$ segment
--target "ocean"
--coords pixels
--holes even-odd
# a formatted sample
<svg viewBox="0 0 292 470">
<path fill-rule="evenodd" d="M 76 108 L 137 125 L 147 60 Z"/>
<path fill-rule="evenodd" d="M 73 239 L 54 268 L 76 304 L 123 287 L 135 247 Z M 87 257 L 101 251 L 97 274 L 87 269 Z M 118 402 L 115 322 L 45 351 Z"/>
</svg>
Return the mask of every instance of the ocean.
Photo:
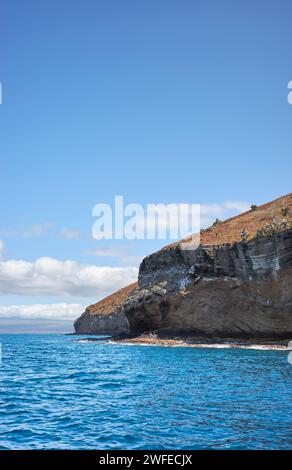
<svg viewBox="0 0 292 470">
<path fill-rule="evenodd" d="M 213 449 L 292 449 L 292 368 L 287 359 L 287 352 L 232 349 L 199 349 L 193 348 L 112 344 L 104 342 L 78 342 L 78 337 L 58 334 L 2 334 L 0 338 L 2 349 L 2 358 L 0 370 L 0 449 Z"/>
</svg>

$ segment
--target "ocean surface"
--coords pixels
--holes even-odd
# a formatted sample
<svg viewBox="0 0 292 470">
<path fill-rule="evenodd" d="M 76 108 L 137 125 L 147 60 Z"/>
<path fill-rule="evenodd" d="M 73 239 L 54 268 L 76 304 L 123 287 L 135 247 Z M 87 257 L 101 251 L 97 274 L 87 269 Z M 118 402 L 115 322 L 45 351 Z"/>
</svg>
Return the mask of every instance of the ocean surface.
<svg viewBox="0 0 292 470">
<path fill-rule="evenodd" d="M 231 349 L 195 349 L 183 347 L 172 348 L 157 346 L 123 345 L 95 342 L 77 342 L 78 337 L 61 335 L 21 334 L 16 335 L 4 334 L 0 336 L 2 348 L 2 363 L 0 369 L 0 449 L 292 449 L 292 366 L 288 363 L 286 351 L 266 351 Z"/>
</svg>

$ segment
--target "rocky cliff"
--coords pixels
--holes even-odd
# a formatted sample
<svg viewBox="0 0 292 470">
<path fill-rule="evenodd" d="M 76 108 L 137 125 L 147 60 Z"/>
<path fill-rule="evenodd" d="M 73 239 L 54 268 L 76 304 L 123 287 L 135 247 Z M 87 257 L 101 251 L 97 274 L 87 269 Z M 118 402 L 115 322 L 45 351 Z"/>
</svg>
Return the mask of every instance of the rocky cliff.
<svg viewBox="0 0 292 470">
<path fill-rule="evenodd" d="M 173 244 L 145 258 L 140 267 L 138 285 L 131 288 L 107 317 L 118 318 L 117 329 L 114 322 L 110 332 L 127 331 L 131 334 L 140 334 L 146 331 L 155 331 L 161 336 L 187 335 L 192 336 L 247 338 L 292 338 L 292 193 L 284 197 L 224 222 L 217 221 L 210 229 L 202 231 L 200 246 L 194 250 L 186 249 L 188 240 Z M 90 314 L 85 314 L 75 324 L 76 331 L 81 332 Z M 98 318 L 91 329 L 100 332 L 102 321 Z"/>
<path fill-rule="evenodd" d="M 175 247 L 145 259 L 141 265 L 139 277 L 139 287 L 132 292 L 124 304 L 124 310 L 129 323 L 130 331 L 138 333 L 155 329 L 160 335 L 186 334 L 204 336 L 235 337 L 292 337 L 292 229 L 266 238 L 252 240 L 246 243 L 239 243 L 229 246 L 201 246 L 194 252 L 184 251 L 182 247 Z"/>
<path fill-rule="evenodd" d="M 74 323 L 75 332 L 79 334 L 95 334 L 106 335 L 126 333 L 129 331 L 129 325 L 122 306 L 125 301 L 128 297 L 132 290 L 136 288 L 139 284 L 135 283 L 126 287 L 107 297 L 98 303 L 88 306 L 85 311 Z"/>
</svg>

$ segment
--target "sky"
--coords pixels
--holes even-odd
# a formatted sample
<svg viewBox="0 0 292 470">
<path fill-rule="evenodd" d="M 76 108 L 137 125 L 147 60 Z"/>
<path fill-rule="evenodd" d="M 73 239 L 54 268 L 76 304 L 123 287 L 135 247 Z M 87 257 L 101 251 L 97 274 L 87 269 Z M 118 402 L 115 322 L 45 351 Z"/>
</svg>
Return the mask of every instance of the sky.
<svg viewBox="0 0 292 470">
<path fill-rule="evenodd" d="M 288 102 L 288 82 L 292 80 L 292 34 L 291 23 L 292 5 L 290 1 L 172 0 L 49 0 L 0 0 L 0 80 L 2 87 L 2 103 L 0 107 L 0 331 L 56 330 L 71 331 L 73 321 L 86 306 L 136 279 L 139 263 L 143 257 L 166 244 L 160 240 L 114 241 L 92 239 L 92 208 L 99 203 L 113 204 L 116 195 L 122 195 L 126 203 L 178 203 L 201 204 L 205 224 L 244 211 L 251 203 L 260 204 L 290 192 L 292 167 L 291 150 L 292 107 Z"/>
</svg>

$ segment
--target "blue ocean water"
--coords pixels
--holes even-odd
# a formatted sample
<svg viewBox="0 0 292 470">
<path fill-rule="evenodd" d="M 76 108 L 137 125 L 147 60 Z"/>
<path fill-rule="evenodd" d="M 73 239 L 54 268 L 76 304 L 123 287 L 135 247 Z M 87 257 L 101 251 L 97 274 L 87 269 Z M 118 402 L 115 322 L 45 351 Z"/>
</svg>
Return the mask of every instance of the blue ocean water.
<svg viewBox="0 0 292 470">
<path fill-rule="evenodd" d="M 280 351 L 258 351 L 254 350 L 171 348 L 152 346 L 132 346 L 93 342 L 77 342 L 74 336 L 25 334 L 21 335 L 0 335 L 2 347 L 2 364 L 0 370 L 0 449 L 7 449 L 292 449 L 292 367 L 287 360 L 287 353 Z"/>
</svg>

